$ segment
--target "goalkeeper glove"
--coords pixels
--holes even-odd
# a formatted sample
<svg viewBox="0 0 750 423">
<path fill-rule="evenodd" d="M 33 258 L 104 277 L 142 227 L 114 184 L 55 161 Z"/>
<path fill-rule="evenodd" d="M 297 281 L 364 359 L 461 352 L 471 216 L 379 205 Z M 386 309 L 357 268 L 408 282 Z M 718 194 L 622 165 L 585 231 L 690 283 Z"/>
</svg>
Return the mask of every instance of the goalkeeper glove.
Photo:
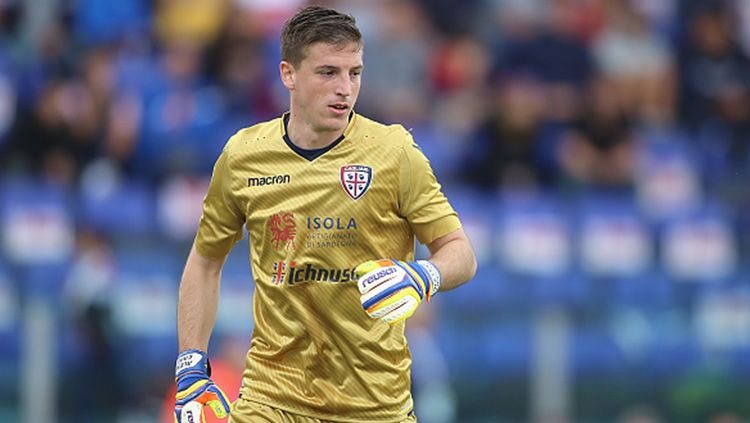
<svg viewBox="0 0 750 423">
<path fill-rule="evenodd" d="M 177 358 L 175 371 L 177 388 L 175 407 L 175 422 L 180 423 L 196 423 L 205 421 L 203 406 L 208 405 L 219 419 L 227 417 L 230 411 L 230 403 L 228 398 L 210 378 L 211 372 L 207 354 L 197 349 L 183 351 Z"/>
<path fill-rule="evenodd" d="M 361 296 L 361 304 L 370 317 L 381 320 L 390 324 L 395 324 L 404 320 L 413 314 L 423 299 L 427 301 L 439 290 L 441 281 L 440 272 L 434 264 L 425 260 L 413 262 L 407 262 L 396 260 L 383 259 L 375 261 L 368 261 L 359 265 L 355 270 L 359 277 L 358 286 Z"/>
</svg>

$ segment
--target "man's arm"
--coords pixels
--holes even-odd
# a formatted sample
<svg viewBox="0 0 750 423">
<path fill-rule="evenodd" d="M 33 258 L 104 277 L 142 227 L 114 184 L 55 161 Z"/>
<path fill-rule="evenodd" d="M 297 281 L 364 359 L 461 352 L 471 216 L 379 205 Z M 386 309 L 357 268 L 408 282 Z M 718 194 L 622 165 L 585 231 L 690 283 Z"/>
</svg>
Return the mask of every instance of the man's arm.
<svg viewBox="0 0 750 423">
<path fill-rule="evenodd" d="M 359 265 L 356 269 L 362 307 L 370 317 L 392 324 L 400 322 L 411 316 L 422 301 L 428 301 L 436 292 L 453 289 L 466 282 L 474 276 L 477 266 L 475 254 L 465 233 L 461 228 L 432 241 L 428 246 L 432 254 L 431 259 L 407 262 L 391 259 L 370 260 Z"/>
<path fill-rule="evenodd" d="M 202 257 L 193 246 L 189 254 L 182 277 L 179 290 L 177 313 L 177 323 L 179 351 L 194 349 L 207 351 L 209 339 L 215 323 L 218 304 L 221 270 L 225 260 Z"/>
<path fill-rule="evenodd" d="M 441 274 L 441 280 L 440 291 L 447 291 L 455 288 L 470 280 L 475 275 L 477 268 L 477 264 L 476 257 L 470 242 L 463 229 L 459 229 L 440 237 L 431 242 L 428 247 L 432 255 L 429 260 L 437 267 Z"/>
</svg>

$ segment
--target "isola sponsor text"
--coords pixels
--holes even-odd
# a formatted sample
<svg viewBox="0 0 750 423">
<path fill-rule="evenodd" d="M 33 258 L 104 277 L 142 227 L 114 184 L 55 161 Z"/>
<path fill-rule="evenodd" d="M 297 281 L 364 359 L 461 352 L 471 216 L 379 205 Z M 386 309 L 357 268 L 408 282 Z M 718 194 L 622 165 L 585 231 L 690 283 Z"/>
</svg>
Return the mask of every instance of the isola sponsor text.
<svg viewBox="0 0 750 423">
<path fill-rule="evenodd" d="M 307 218 L 307 228 L 314 230 L 324 229 L 327 230 L 357 230 L 357 224 L 355 218 L 351 217 L 352 218 L 328 217 L 320 217 L 316 216 Z"/>
</svg>

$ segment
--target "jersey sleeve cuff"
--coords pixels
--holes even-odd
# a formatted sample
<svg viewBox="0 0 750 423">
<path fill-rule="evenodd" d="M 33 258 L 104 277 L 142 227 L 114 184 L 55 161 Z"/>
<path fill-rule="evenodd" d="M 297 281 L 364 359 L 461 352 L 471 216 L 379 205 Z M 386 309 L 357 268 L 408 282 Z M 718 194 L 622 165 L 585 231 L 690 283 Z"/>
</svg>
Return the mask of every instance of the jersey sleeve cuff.
<svg viewBox="0 0 750 423">
<path fill-rule="evenodd" d="M 411 224 L 418 239 L 421 243 L 426 245 L 439 238 L 461 228 L 462 227 L 459 219 L 455 214 L 451 214 L 431 222 L 416 224 Z"/>
</svg>

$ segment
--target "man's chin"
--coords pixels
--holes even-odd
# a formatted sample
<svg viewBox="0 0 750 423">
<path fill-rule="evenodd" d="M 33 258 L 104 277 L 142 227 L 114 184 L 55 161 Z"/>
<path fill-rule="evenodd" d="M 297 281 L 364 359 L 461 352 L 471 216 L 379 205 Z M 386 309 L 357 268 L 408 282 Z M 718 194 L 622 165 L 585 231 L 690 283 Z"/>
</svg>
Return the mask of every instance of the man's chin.
<svg viewBox="0 0 750 423">
<path fill-rule="evenodd" d="M 322 120 L 319 125 L 319 130 L 322 132 L 343 132 L 347 125 L 348 121 L 348 117 L 343 118 L 335 117 Z"/>
</svg>

